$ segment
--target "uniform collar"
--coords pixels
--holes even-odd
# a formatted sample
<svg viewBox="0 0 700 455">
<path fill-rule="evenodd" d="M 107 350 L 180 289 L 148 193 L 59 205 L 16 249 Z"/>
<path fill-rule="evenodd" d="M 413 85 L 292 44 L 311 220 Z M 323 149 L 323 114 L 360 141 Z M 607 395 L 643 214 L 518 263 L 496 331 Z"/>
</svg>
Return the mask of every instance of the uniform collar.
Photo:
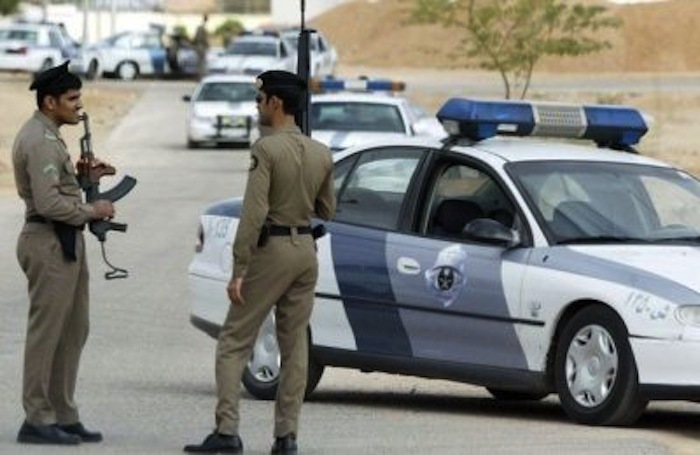
<svg viewBox="0 0 700 455">
<path fill-rule="evenodd" d="M 58 127 L 53 120 L 41 111 L 37 109 L 34 114 L 34 118 L 43 124 L 50 132 L 54 134 L 57 138 L 62 139 L 60 132 Z"/>
<path fill-rule="evenodd" d="M 292 125 L 290 126 L 286 126 L 278 128 L 273 131 L 277 134 L 282 133 L 292 133 L 301 134 L 301 129 L 296 125 Z"/>
</svg>

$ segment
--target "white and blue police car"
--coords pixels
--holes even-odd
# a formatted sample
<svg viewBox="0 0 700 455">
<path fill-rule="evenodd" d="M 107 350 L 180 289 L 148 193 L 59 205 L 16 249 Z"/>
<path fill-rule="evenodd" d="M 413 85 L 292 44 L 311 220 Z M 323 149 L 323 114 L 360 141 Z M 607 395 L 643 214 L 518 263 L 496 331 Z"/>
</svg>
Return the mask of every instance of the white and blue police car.
<svg viewBox="0 0 700 455">
<path fill-rule="evenodd" d="M 327 145 L 334 153 L 350 147 L 369 143 L 374 141 L 400 139 L 405 137 L 418 136 L 441 138 L 446 137 L 446 132 L 434 116 L 427 113 L 422 107 L 397 93 L 405 90 L 405 83 L 384 79 L 366 79 L 348 80 L 328 78 L 310 81 L 310 90 L 315 93 L 311 96 L 309 119 L 313 138 Z"/>
<path fill-rule="evenodd" d="M 538 400 L 555 392 L 571 420 L 589 425 L 625 425 L 634 423 L 651 399 L 700 400 L 700 220 L 700 181 L 682 170 L 636 153 L 633 147 L 648 130 L 644 115 L 629 107 L 454 99 L 449 100 L 437 114 L 450 136 L 445 140 L 406 138 L 356 147 L 334 155 L 337 216 L 326 226 L 328 234 L 318 240 L 319 274 L 315 305 L 309 329 L 310 358 L 307 394 L 315 390 L 325 366 L 449 379 L 485 386 L 496 399 Z M 217 334 L 229 306 L 225 287 L 231 272 L 231 249 L 241 209 L 240 197 L 213 204 L 202 214 L 199 245 L 189 268 L 192 296 L 192 324 L 213 336 Z M 279 362 L 272 314 L 261 331 L 243 380 L 245 387 L 257 398 L 273 398 L 278 378 Z"/>
</svg>

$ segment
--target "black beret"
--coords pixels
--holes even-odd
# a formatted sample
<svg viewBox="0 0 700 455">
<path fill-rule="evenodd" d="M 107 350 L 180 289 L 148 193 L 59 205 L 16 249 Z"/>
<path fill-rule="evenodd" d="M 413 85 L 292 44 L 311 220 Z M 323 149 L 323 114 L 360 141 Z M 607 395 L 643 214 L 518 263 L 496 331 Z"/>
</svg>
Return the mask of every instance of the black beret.
<svg viewBox="0 0 700 455">
<path fill-rule="evenodd" d="M 256 85 L 259 90 L 287 88 L 302 89 L 306 86 L 305 81 L 295 74 L 287 71 L 277 70 L 271 70 L 261 73 L 256 80 Z"/>
<path fill-rule="evenodd" d="M 68 70 L 69 61 L 67 61 L 62 64 L 48 69 L 38 74 L 33 81 L 28 90 L 36 90 L 41 91 L 80 88 L 81 84 L 80 78 Z"/>
</svg>

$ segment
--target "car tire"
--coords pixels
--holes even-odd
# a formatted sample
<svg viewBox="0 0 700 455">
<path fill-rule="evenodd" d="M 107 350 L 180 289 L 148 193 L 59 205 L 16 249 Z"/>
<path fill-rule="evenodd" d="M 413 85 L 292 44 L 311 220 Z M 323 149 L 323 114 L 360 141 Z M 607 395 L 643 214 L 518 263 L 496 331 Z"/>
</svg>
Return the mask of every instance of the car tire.
<svg viewBox="0 0 700 455">
<path fill-rule="evenodd" d="M 497 400 L 502 401 L 539 401 L 550 394 L 546 392 L 532 392 L 508 390 L 487 387 L 487 391 Z"/>
<path fill-rule="evenodd" d="M 116 69 L 116 74 L 119 79 L 124 80 L 133 80 L 137 78 L 139 74 L 139 69 L 136 63 L 127 61 L 119 64 Z"/>
<path fill-rule="evenodd" d="M 54 65 L 53 59 L 49 58 L 45 58 L 42 62 L 38 70 L 35 74 L 35 76 L 53 67 Z"/>
<path fill-rule="evenodd" d="M 554 366 L 555 386 L 565 412 L 573 421 L 590 425 L 622 426 L 632 424 L 641 416 L 648 402 L 640 393 L 637 368 L 629 342 L 627 329 L 622 321 L 614 311 L 602 305 L 594 305 L 583 308 L 570 319 L 563 328 L 557 345 Z"/>
<path fill-rule="evenodd" d="M 89 62 L 85 77 L 88 80 L 92 80 L 96 79 L 99 75 L 99 65 L 97 61 L 98 60 L 93 59 Z"/>
<path fill-rule="evenodd" d="M 279 382 L 280 356 L 276 338 L 276 330 L 273 313 L 271 313 L 266 319 L 255 342 L 251 359 L 246 366 L 242 380 L 245 388 L 253 397 L 263 400 L 274 400 L 276 396 Z M 310 354 L 309 356 L 305 397 L 309 396 L 315 389 L 321 378 L 325 367 L 317 363 Z"/>
</svg>

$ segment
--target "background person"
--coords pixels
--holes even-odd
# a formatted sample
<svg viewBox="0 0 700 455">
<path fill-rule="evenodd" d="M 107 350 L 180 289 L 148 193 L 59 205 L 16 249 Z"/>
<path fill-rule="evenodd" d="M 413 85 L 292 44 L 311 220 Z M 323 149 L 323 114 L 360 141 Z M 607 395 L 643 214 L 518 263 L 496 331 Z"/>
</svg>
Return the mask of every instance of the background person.
<svg viewBox="0 0 700 455">
<path fill-rule="evenodd" d="M 202 18 L 202 21 L 196 30 L 194 37 L 193 42 L 197 56 L 197 75 L 201 78 L 206 74 L 207 68 L 207 54 L 210 46 L 209 41 L 209 35 L 206 26 L 208 21 L 208 17 L 205 13 Z"/>
<path fill-rule="evenodd" d="M 29 310 L 24 358 L 23 387 L 23 403 L 26 419 L 18 433 L 17 441 L 23 443 L 73 444 L 102 441 L 102 434 L 88 430 L 82 425 L 74 398 L 80 356 L 88 334 L 89 318 L 88 270 L 86 260 L 82 227 L 91 220 L 108 218 L 114 215 L 112 202 L 101 200 L 88 204 L 83 202 L 73 163 L 59 131 L 63 124 L 78 125 L 82 108 L 80 79 L 69 71 L 67 62 L 39 74 L 31 85 L 29 90 L 36 90 L 37 110 L 17 134 L 13 148 L 13 166 L 17 190 L 26 207 L 26 222 L 19 236 L 17 250 L 18 261 L 28 280 Z"/>
<path fill-rule="evenodd" d="M 240 382 L 260 327 L 271 310 L 275 309 L 277 336 L 281 357 L 280 375 L 276 400 L 273 454 L 297 454 L 296 439 L 299 415 L 306 388 L 308 355 L 308 338 L 307 329 L 312 309 L 318 270 L 315 240 L 311 235 L 310 218 L 314 213 L 325 221 L 331 219 L 336 211 L 331 153 L 326 146 L 303 135 L 293 120 L 300 106 L 304 81 L 294 74 L 284 71 L 267 71 L 259 76 L 256 82 L 259 92 L 257 98 L 260 125 L 271 127 L 271 132 L 254 143 L 251 152 L 251 163 L 243 203 L 243 211 L 234 242 L 234 267 L 228 290 L 231 305 L 218 340 L 216 359 L 216 379 L 218 394 L 216 413 L 216 429 L 199 445 L 187 445 L 186 452 L 215 452 L 242 453 L 243 445 L 238 433 L 239 417 Z"/>
</svg>

